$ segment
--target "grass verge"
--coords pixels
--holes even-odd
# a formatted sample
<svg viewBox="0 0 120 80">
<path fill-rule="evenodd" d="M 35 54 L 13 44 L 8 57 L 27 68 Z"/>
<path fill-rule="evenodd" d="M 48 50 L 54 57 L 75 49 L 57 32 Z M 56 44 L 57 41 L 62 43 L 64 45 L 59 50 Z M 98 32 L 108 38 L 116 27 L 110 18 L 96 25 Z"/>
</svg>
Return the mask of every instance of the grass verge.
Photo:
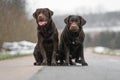
<svg viewBox="0 0 120 80">
<path fill-rule="evenodd" d="M 21 57 L 28 56 L 33 55 L 31 54 L 21 54 L 23 55 L 18 54 L 14 55 L 6 54 L 0 54 L 0 62 L 1 60 L 12 59 Z"/>
</svg>

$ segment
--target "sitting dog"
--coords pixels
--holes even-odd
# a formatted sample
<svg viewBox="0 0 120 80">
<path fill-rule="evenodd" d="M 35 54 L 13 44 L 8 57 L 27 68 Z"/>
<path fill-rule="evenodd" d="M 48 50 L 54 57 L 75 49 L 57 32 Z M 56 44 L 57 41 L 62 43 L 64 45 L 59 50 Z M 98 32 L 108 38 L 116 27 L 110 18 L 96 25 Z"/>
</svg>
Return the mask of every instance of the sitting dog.
<svg viewBox="0 0 120 80">
<path fill-rule="evenodd" d="M 62 33 L 61 32 L 60 43 L 60 52 L 58 57 L 58 61 L 59 59 L 61 64 L 65 63 L 63 64 L 68 65 L 75 65 L 75 63 L 71 60 L 74 59 L 75 59 L 75 62 L 80 63 L 84 66 L 87 66 L 88 65 L 85 60 L 84 57 L 83 44 L 85 35 L 83 31 L 82 26 L 85 25 L 86 21 L 80 16 L 76 15 L 72 15 L 68 16 L 68 17 L 64 19 L 64 21 L 66 24 L 66 25 Z"/>
<path fill-rule="evenodd" d="M 37 9 L 33 14 L 33 16 L 36 20 L 37 26 L 37 34 L 38 40 L 35 48 L 34 51 L 33 55 L 34 55 L 36 62 L 35 61 L 34 65 L 56 65 L 56 55 L 58 48 L 58 32 L 54 23 L 52 19 L 53 11 L 52 11 L 47 8 L 41 8 Z"/>
</svg>

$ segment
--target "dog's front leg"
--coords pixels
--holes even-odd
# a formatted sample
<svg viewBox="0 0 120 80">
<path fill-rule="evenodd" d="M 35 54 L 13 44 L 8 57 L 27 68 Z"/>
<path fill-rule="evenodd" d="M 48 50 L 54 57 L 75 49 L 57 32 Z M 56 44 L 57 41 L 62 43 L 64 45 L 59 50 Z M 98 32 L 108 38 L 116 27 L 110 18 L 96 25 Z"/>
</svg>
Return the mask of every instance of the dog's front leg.
<svg viewBox="0 0 120 80">
<path fill-rule="evenodd" d="M 84 54 L 84 48 L 82 43 L 81 46 L 81 47 L 79 52 L 81 53 L 79 53 L 81 58 L 80 62 L 82 65 L 83 66 L 88 66 L 87 62 L 85 61 Z"/>
<path fill-rule="evenodd" d="M 52 60 L 51 65 L 56 65 L 56 55 L 58 51 L 58 32 L 56 30 L 56 32 L 53 36 L 54 41 L 53 39 L 54 42 L 53 43 L 53 49 Z"/>
<path fill-rule="evenodd" d="M 39 54 L 40 52 L 38 45 L 39 44 L 37 44 L 34 50 L 33 54 L 36 61 L 34 64 L 35 65 L 41 65 L 42 59 L 41 60 L 41 55 Z"/>
<path fill-rule="evenodd" d="M 41 39 L 41 43 L 39 45 L 41 53 L 43 60 L 41 64 L 42 65 L 47 65 L 47 56 L 45 50 L 43 46 L 43 41 Z"/>
<path fill-rule="evenodd" d="M 69 67 L 70 63 L 69 56 L 70 52 L 67 46 L 65 44 L 65 55 L 66 53 L 65 58 L 65 65 L 68 65 Z"/>
<path fill-rule="evenodd" d="M 56 63 L 56 55 L 58 48 L 58 43 L 56 42 L 54 42 L 53 52 L 52 56 L 52 60 L 51 65 L 54 65 L 55 67 Z"/>
</svg>

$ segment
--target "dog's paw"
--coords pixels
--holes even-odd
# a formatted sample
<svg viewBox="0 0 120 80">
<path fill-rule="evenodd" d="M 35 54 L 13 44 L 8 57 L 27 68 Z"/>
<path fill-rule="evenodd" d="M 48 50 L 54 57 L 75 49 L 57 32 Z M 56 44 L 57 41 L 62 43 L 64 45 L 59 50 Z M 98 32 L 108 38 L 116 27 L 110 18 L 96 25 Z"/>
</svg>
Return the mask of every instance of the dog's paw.
<svg viewBox="0 0 120 80">
<path fill-rule="evenodd" d="M 54 60 L 52 60 L 51 65 L 52 66 L 56 66 L 57 64 L 58 63 Z"/>
<path fill-rule="evenodd" d="M 71 63 L 69 64 L 75 66 L 77 64 L 75 63 Z"/>
<path fill-rule="evenodd" d="M 40 64 L 46 66 L 47 64 L 47 62 L 43 62 Z"/>
<path fill-rule="evenodd" d="M 88 66 L 88 63 L 84 62 L 83 64 L 82 62 L 82 66 Z"/>
<path fill-rule="evenodd" d="M 47 64 L 48 63 L 43 63 L 40 65 L 46 66 Z"/>
<path fill-rule="evenodd" d="M 82 61 L 83 60 L 77 60 L 74 62 L 80 63 L 81 65 Z"/>
<path fill-rule="evenodd" d="M 51 63 L 51 66 L 57 66 L 57 64 L 55 63 Z"/>
<path fill-rule="evenodd" d="M 63 66 L 70 66 L 70 64 L 68 63 L 64 63 Z"/>
<path fill-rule="evenodd" d="M 47 60 L 43 60 L 41 64 L 41 65 L 45 66 L 49 64 L 48 63 Z"/>
<path fill-rule="evenodd" d="M 42 64 L 37 62 L 36 62 L 32 63 L 36 66 L 38 66 Z"/>
</svg>

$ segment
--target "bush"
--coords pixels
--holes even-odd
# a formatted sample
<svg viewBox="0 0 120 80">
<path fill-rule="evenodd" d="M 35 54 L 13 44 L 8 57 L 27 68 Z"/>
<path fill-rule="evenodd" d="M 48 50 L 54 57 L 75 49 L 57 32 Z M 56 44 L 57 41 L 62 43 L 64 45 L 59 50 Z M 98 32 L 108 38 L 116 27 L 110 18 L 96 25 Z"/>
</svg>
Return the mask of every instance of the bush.
<svg viewBox="0 0 120 80">
<path fill-rule="evenodd" d="M 113 49 L 120 49 L 119 40 L 120 42 L 120 35 L 119 37 L 120 33 L 120 32 L 102 32 L 100 33 L 96 34 L 98 35 L 91 36 L 90 34 L 86 34 L 85 45 L 87 47 L 91 47 L 100 46 L 107 47 Z"/>
<path fill-rule="evenodd" d="M 3 42 L 18 41 L 25 40 L 32 41 L 36 41 L 36 30 L 35 30 L 36 28 L 34 27 L 35 25 L 34 21 L 30 20 L 28 20 L 25 14 L 24 7 L 24 1 L 26 0 L 0 0 L 0 47 L 1 47 Z"/>
</svg>

